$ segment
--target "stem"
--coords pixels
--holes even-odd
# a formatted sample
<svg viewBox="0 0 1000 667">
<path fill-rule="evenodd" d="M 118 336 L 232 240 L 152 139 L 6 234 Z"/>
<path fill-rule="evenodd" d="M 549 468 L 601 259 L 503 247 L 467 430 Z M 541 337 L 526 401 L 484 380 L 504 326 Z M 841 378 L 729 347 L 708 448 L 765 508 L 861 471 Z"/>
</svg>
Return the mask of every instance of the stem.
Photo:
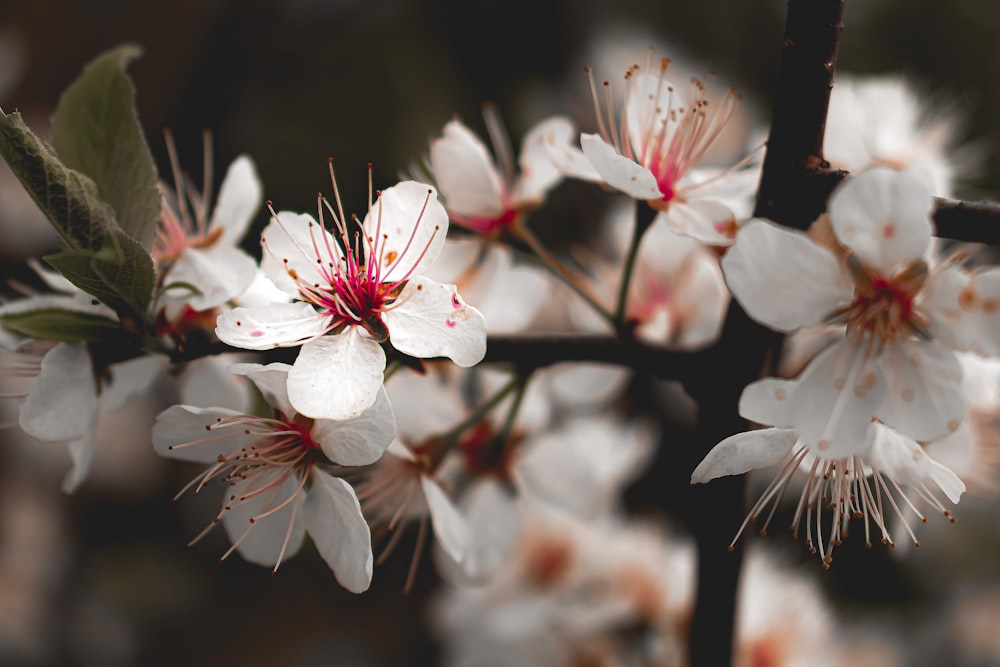
<svg viewBox="0 0 1000 667">
<path fill-rule="evenodd" d="M 528 228 L 519 224 L 511 228 L 513 233 L 529 247 L 532 251 L 551 271 L 590 305 L 597 313 L 611 324 L 615 325 L 615 318 L 579 281 L 565 266 L 548 251 Z"/>
<path fill-rule="evenodd" d="M 938 198 L 933 216 L 936 224 L 936 236 L 962 241 L 989 244 L 1000 244 L 1000 203 L 984 201 L 969 202 Z"/>
<path fill-rule="evenodd" d="M 515 375 L 508 383 L 486 402 L 479 405 L 468 417 L 445 433 L 441 437 L 452 445 L 462 433 L 479 422 L 511 392 L 520 382 L 520 375 Z"/>
<path fill-rule="evenodd" d="M 635 225 L 629 248 L 625 259 L 614 320 L 616 330 L 620 331 L 624 329 L 629 290 L 634 270 L 638 249 L 645 231 L 649 228 L 656 216 L 656 212 L 649 206 L 640 207 L 637 202 L 634 208 Z"/>
<path fill-rule="evenodd" d="M 514 380 L 517 384 L 517 390 L 514 399 L 503 424 L 495 439 L 498 447 L 505 447 L 513 427 L 514 422 L 519 411 L 530 375 L 523 375 L 519 372 Z"/>
</svg>

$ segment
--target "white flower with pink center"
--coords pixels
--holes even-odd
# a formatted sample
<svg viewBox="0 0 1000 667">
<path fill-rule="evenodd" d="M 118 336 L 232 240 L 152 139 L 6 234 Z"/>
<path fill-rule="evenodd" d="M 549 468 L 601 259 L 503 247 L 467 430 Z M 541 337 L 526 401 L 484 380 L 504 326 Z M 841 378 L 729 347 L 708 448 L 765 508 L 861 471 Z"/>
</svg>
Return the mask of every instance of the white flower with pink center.
<svg viewBox="0 0 1000 667">
<path fill-rule="evenodd" d="M 356 417 L 372 404 L 382 385 L 386 356 L 381 344 L 388 341 L 401 352 L 418 357 L 447 357 L 460 366 L 475 366 L 485 355 L 486 331 L 482 314 L 461 299 L 455 286 L 439 283 L 421 275 L 440 253 L 448 227 L 448 217 L 431 186 L 407 180 L 380 193 L 363 222 L 346 218 L 337 195 L 337 211 L 323 201 L 334 221 L 336 236 L 323 226 L 321 205 L 319 224 L 310 215 L 287 212 L 276 213 L 262 235 L 262 270 L 295 301 L 260 307 L 239 307 L 219 315 L 216 333 L 221 341 L 240 348 L 262 350 L 276 347 L 303 346 L 288 376 L 288 396 L 299 413 L 314 418 L 342 419 Z"/>
<path fill-rule="evenodd" d="M 923 181 L 907 173 L 878 167 L 860 174 L 838 187 L 828 202 L 830 239 L 822 246 L 805 234 L 758 219 L 746 224 L 721 264 L 732 294 L 755 320 L 784 333 L 823 322 L 845 325 L 846 335 L 817 355 L 801 373 L 796 391 L 788 395 L 790 423 L 802 440 L 833 457 L 863 443 L 873 418 L 918 441 L 936 440 L 958 430 L 966 410 L 961 388 L 962 370 L 953 350 L 966 350 L 990 356 L 1000 351 L 1000 268 L 970 273 L 951 260 L 931 266 L 933 197 Z"/>
<path fill-rule="evenodd" d="M 378 392 L 372 406 L 354 419 L 339 421 L 309 418 L 297 412 L 288 399 L 285 383 L 291 366 L 275 363 L 267 365 L 237 364 L 229 370 L 253 380 L 274 412 L 268 416 L 249 415 L 223 408 L 202 408 L 185 405 L 172 406 L 158 416 L 153 429 L 154 449 L 164 457 L 212 464 L 186 487 L 196 493 L 214 479 L 230 485 L 217 516 L 193 544 L 221 520 L 233 544 L 222 558 L 237 550 L 248 561 L 277 568 L 285 557 L 296 554 L 308 531 L 318 551 L 344 587 L 359 594 L 369 587 L 373 569 L 370 531 L 353 488 L 336 474 L 345 466 L 367 465 L 379 459 L 394 437 L 394 418 L 384 390 Z"/>
<path fill-rule="evenodd" d="M 553 147 L 568 147 L 575 138 L 575 127 L 569 119 L 557 116 L 546 119 L 530 130 L 523 140 L 520 154 L 516 164 L 511 146 L 502 122 L 494 105 L 485 105 L 484 117 L 496 154 L 496 161 L 492 158 L 486 146 L 472 131 L 458 120 L 452 120 L 444 127 L 443 136 L 431 140 L 429 157 L 424 165 L 428 180 L 436 184 L 446 208 L 453 222 L 483 235 L 492 235 L 517 222 L 523 213 L 540 205 L 548 191 L 562 179 L 563 174 L 553 162 L 549 154 Z"/>
<path fill-rule="evenodd" d="M 722 134 L 741 97 L 730 89 L 720 96 L 713 96 L 701 81 L 693 78 L 687 86 L 676 85 L 667 78 L 669 60 L 664 59 L 653 65 L 651 56 L 644 65 L 633 65 L 625 74 L 626 87 L 620 125 L 615 122 L 610 83 L 603 83 L 607 94 L 600 96 L 592 78 L 591 85 L 600 133 L 581 135 L 581 147 L 600 179 L 609 186 L 648 204 L 661 213 L 660 217 L 672 230 L 709 244 L 726 246 L 731 244 L 743 216 L 747 213 L 757 179 L 757 171 L 739 164 L 729 169 L 707 169 L 698 166 L 713 143 Z"/>
</svg>

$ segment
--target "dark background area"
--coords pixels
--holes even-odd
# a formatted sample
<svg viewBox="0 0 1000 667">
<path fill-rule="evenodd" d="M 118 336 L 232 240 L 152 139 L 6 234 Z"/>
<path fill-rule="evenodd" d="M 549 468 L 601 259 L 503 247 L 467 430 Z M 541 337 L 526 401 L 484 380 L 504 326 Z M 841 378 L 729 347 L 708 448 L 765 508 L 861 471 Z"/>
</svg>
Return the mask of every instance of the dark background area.
<svg viewBox="0 0 1000 667">
<path fill-rule="evenodd" d="M 23 42 L 23 70 L 0 98 L 0 105 L 43 123 L 62 91 L 97 53 L 127 41 L 142 45 L 145 54 L 128 70 L 136 86 L 139 114 L 162 174 L 169 174 L 162 131 L 171 128 L 184 167 L 201 183 L 202 129 L 212 130 L 216 188 L 227 164 L 242 152 L 256 161 L 266 195 L 279 208 L 313 210 L 316 191 L 330 192 L 325 159 L 333 156 L 346 209 L 364 213 L 368 163 L 373 163 L 375 188 L 389 186 L 456 114 L 482 137 L 481 104 L 496 102 L 516 145 L 531 126 L 550 114 L 569 114 L 585 132 L 595 126 L 583 65 L 593 65 L 601 78 L 620 76 L 598 46 L 613 35 L 631 32 L 634 52 L 654 43 L 696 75 L 711 70 L 744 94 L 751 122 L 765 128 L 782 37 L 785 3 L 777 1 L 708 0 L 701 2 L 558 0 L 395 0 L 193 1 L 153 3 L 118 0 L 6 2 L 0 3 L 0 34 Z M 435 644 L 425 625 L 425 605 L 435 586 L 434 566 L 426 553 L 414 593 L 401 594 L 414 541 L 412 534 L 375 574 L 371 591 L 359 597 L 342 591 L 323 562 L 308 549 L 283 565 L 277 576 L 233 557 L 220 566 L 215 561 L 228 545 L 221 531 L 188 550 L 184 545 L 213 513 L 214 497 L 171 499 L 196 470 L 163 463 L 148 450 L 134 459 L 100 451 L 97 463 L 111 465 L 112 472 L 98 473 L 72 498 L 58 494 L 59 475 L 44 477 L 4 498 L 54 511 L 61 541 L 38 557 L 58 560 L 56 583 L 45 589 L 41 661 L 59 664 L 434 665 Z M 838 70 L 857 74 L 900 72 L 968 118 L 961 137 L 986 146 L 984 169 L 958 191 L 970 198 L 995 196 L 1000 156 L 992 147 L 1000 130 L 1000 61 L 995 54 L 1000 27 L 1000 5 L 992 0 L 848 0 Z M 912 584 L 881 557 L 875 561 L 884 590 L 851 589 L 850 567 L 841 568 L 837 584 L 858 602 L 911 603 Z M 595 216 L 575 183 L 555 193 L 551 217 L 536 230 L 549 240 Z M 19 457 L 0 454 L 7 479 L 23 471 Z M 631 497 L 638 510 L 646 497 L 647 479 Z M 125 446 L 131 438 L 123 430 L 107 436 Z M 7 530 L 0 538 L 9 550 L 17 533 Z M 246 246 L 253 252 L 257 236 L 251 231 Z"/>
</svg>

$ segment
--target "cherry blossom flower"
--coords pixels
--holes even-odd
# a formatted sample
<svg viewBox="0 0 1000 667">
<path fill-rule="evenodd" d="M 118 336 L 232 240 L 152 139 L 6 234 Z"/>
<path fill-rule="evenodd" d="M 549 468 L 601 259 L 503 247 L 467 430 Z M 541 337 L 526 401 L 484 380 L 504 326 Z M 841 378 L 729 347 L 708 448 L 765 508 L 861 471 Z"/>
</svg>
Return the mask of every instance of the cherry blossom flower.
<svg viewBox="0 0 1000 667">
<path fill-rule="evenodd" d="M 871 419 L 856 440 L 839 442 L 837 446 L 824 446 L 801 436 L 794 424 L 810 420 L 798 413 L 808 411 L 828 420 L 831 408 L 804 380 L 762 379 L 745 387 L 739 403 L 740 416 L 768 427 L 736 434 L 718 443 L 692 472 L 692 483 L 703 483 L 721 476 L 740 474 L 756 469 L 775 466 L 779 471 L 752 508 L 733 540 L 734 544 L 749 522 L 760 516 L 771 505 L 775 508 L 792 479 L 802 474 L 805 478 L 791 524 L 796 537 L 805 519 L 805 540 L 811 551 L 817 551 L 828 568 L 834 549 L 846 535 L 851 518 L 862 519 L 866 543 L 871 544 L 873 532 L 885 543 L 894 545 L 889 525 L 892 516 L 899 519 L 915 544 L 919 544 L 902 511 L 909 508 L 925 522 L 926 518 L 899 485 L 908 486 L 913 496 L 950 518 L 950 512 L 939 498 L 940 493 L 956 504 L 966 486 L 951 470 L 931 458 L 916 440 Z M 772 508 L 763 527 L 763 533 L 774 512 Z M 822 518 L 827 511 L 831 515 L 828 522 Z"/>
<path fill-rule="evenodd" d="M 363 221 L 351 232 L 337 195 L 337 213 L 324 201 L 336 225 L 336 237 L 323 227 L 321 206 L 319 224 L 308 214 L 272 213 L 272 221 L 262 234 L 262 268 L 269 277 L 296 301 L 260 307 L 238 307 L 219 316 L 216 333 L 221 341 L 237 347 L 260 350 L 302 345 L 289 376 L 289 398 L 300 414 L 315 418 L 343 419 L 357 416 L 373 403 L 381 385 L 386 359 L 381 343 L 388 341 L 399 351 L 418 357 L 446 356 L 462 367 L 475 365 L 485 356 L 485 325 L 481 312 L 463 302 L 454 285 L 441 284 L 421 274 L 436 260 L 448 229 L 447 215 L 431 186 L 407 180 L 380 193 Z"/>
<path fill-rule="evenodd" d="M 921 180 L 905 172 L 874 167 L 839 186 L 828 203 L 829 238 L 820 245 L 802 233 L 756 219 L 742 229 L 737 242 L 721 261 L 731 291 L 752 318 L 783 333 L 822 323 L 843 324 L 847 334 L 817 355 L 799 375 L 800 389 L 789 401 L 794 426 L 803 440 L 834 457 L 864 441 L 870 423 L 874 418 L 919 441 L 934 441 L 958 430 L 966 410 L 960 387 L 962 372 L 953 350 L 967 350 L 987 355 L 1000 353 L 999 269 L 968 272 L 948 260 L 931 266 L 933 198 Z"/>
<path fill-rule="evenodd" d="M 861 76 L 839 73 L 830 96 L 824 140 L 823 154 L 832 167 L 856 172 L 878 165 L 910 172 L 925 180 L 937 196 L 951 196 L 957 180 L 974 174 L 979 159 L 970 146 L 955 151 L 953 147 L 962 125 L 961 118 L 951 110 L 928 102 L 926 96 L 920 95 L 911 82 L 895 74 L 870 76 Z"/>
<path fill-rule="evenodd" d="M 563 172 L 556 167 L 550 156 L 551 147 L 569 146 L 575 139 L 575 127 L 568 118 L 556 116 L 543 120 L 525 135 L 516 164 L 510 142 L 495 106 L 488 103 L 482 111 L 496 156 L 495 161 L 481 140 L 466 126 L 458 120 L 452 120 L 445 127 L 442 136 L 432 140 L 422 176 L 436 185 L 452 222 L 484 236 L 494 236 L 506 228 L 519 223 L 524 213 L 536 208 L 543 202 L 547 192 L 563 178 Z"/>
<path fill-rule="evenodd" d="M 619 125 L 615 121 L 610 82 L 605 82 L 605 95 L 601 97 L 591 75 L 591 86 L 600 133 L 581 134 L 581 148 L 596 172 L 597 180 L 636 199 L 646 202 L 660 213 L 656 218 L 674 231 L 712 245 L 730 246 L 742 220 L 749 215 L 757 173 L 741 164 L 725 169 L 699 167 L 700 162 L 736 110 L 741 97 L 730 89 L 721 95 L 714 95 L 702 81 L 693 78 L 686 87 L 667 79 L 669 61 L 665 59 L 653 64 L 653 53 L 649 52 L 646 63 L 630 66 L 625 75 L 625 96 Z M 577 167 L 570 166 L 578 176 L 586 177 Z M 575 165 L 576 161 L 569 158 L 560 164 Z"/>
<path fill-rule="evenodd" d="M 152 253 L 159 274 L 158 283 L 164 290 L 160 300 L 167 320 L 173 322 L 186 310 L 205 311 L 221 305 L 244 292 L 258 275 L 257 262 L 239 246 L 261 203 L 262 187 L 252 160 L 246 155 L 238 156 L 230 165 L 220 188 L 215 208 L 209 217 L 210 200 L 211 158 L 206 140 L 206 164 L 204 193 L 198 194 L 181 174 L 171 136 L 167 134 L 167 145 L 174 173 L 175 192 L 163 183 L 164 200 L 161 223 Z"/>
<path fill-rule="evenodd" d="M 233 544 L 222 559 L 237 549 L 246 560 L 278 569 L 283 558 L 296 554 L 307 532 L 342 586 L 357 594 L 369 588 L 373 568 L 370 531 L 353 488 L 336 474 L 338 466 L 358 466 L 377 461 L 391 441 L 394 428 L 393 413 L 383 390 L 379 392 L 372 406 L 356 418 L 340 421 L 309 418 L 297 412 L 287 398 L 286 380 L 291 368 L 288 364 L 274 363 L 265 366 L 239 363 L 229 369 L 252 380 L 274 411 L 272 416 L 260 417 L 226 409 L 176 405 L 159 414 L 153 429 L 154 449 L 164 457 L 212 464 L 188 485 L 197 494 L 209 481 L 219 478 L 231 486 L 215 519 L 194 542 L 221 520 Z"/>
</svg>

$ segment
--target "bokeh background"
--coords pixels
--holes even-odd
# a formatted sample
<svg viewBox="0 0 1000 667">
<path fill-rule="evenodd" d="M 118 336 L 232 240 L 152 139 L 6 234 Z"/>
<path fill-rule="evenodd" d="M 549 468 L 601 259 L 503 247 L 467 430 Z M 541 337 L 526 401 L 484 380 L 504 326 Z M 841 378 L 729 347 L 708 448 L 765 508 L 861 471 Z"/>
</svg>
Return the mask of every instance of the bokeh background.
<svg viewBox="0 0 1000 667">
<path fill-rule="evenodd" d="M 387 187 L 422 154 L 450 117 L 458 116 L 483 137 L 481 105 L 496 102 L 515 143 L 537 121 L 555 113 L 569 115 L 587 132 L 595 128 L 584 65 L 613 78 L 647 46 L 653 46 L 695 75 L 713 71 L 744 95 L 742 130 L 748 137 L 765 131 L 782 38 L 784 1 L 560 0 L 177 0 L 173 2 L 9 0 L 0 3 L 0 107 L 21 112 L 40 135 L 61 92 L 96 54 L 127 41 L 142 45 L 145 54 L 131 66 L 139 114 L 162 174 L 170 173 L 162 130 L 171 128 L 183 166 L 202 181 L 202 129 L 212 131 L 216 188 L 226 165 L 241 152 L 254 157 L 268 198 L 279 208 L 313 209 L 317 190 L 330 191 L 325 160 L 333 156 L 346 208 L 363 213 L 370 162 L 376 187 Z M 412 537 L 376 572 L 372 589 L 360 597 L 342 591 L 318 556 L 307 551 L 284 564 L 277 576 L 234 557 L 219 566 L 217 556 L 227 548 L 221 532 L 188 549 L 184 545 L 214 511 L 213 497 L 172 498 L 194 471 L 156 459 L 140 426 L 166 405 L 167 397 L 147 397 L 104 421 L 93 475 L 72 498 L 58 492 L 65 453 L 53 446 L 25 442 L 11 428 L 0 433 L 0 664 L 171 665 L 435 665 L 439 649 L 426 624 L 426 604 L 437 582 L 428 558 L 412 594 L 402 595 Z M 837 71 L 859 74 L 905 73 L 930 105 L 960 115 L 960 143 L 971 146 L 981 168 L 969 171 L 957 194 L 967 198 L 995 198 L 1000 174 L 1000 58 L 995 56 L 1000 29 L 1000 5 L 993 0 L 848 0 Z M 994 592 L 970 618 L 990 618 L 1000 628 L 1000 516 L 997 501 L 968 498 L 959 507 L 960 524 L 929 534 L 922 552 L 900 562 L 882 552 L 868 556 L 863 579 L 850 567 L 831 570 L 821 584 L 846 610 L 891 618 L 896 630 L 947 626 L 946 615 L 964 590 Z M 0 164 L 0 268 L 5 276 L 22 276 L 24 258 L 50 251 L 56 242 Z M 570 183 L 556 192 L 549 216 L 535 231 L 554 246 L 597 220 L 587 190 Z M 951 639 L 922 633 L 928 664 L 1000 664 L 1000 655 L 950 663 Z M 628 497 L 638 512 L 658 480 L 641 479 Z M 799 553 L 802 547 L 777 530 L 767 539 Z"/>
</svg>

